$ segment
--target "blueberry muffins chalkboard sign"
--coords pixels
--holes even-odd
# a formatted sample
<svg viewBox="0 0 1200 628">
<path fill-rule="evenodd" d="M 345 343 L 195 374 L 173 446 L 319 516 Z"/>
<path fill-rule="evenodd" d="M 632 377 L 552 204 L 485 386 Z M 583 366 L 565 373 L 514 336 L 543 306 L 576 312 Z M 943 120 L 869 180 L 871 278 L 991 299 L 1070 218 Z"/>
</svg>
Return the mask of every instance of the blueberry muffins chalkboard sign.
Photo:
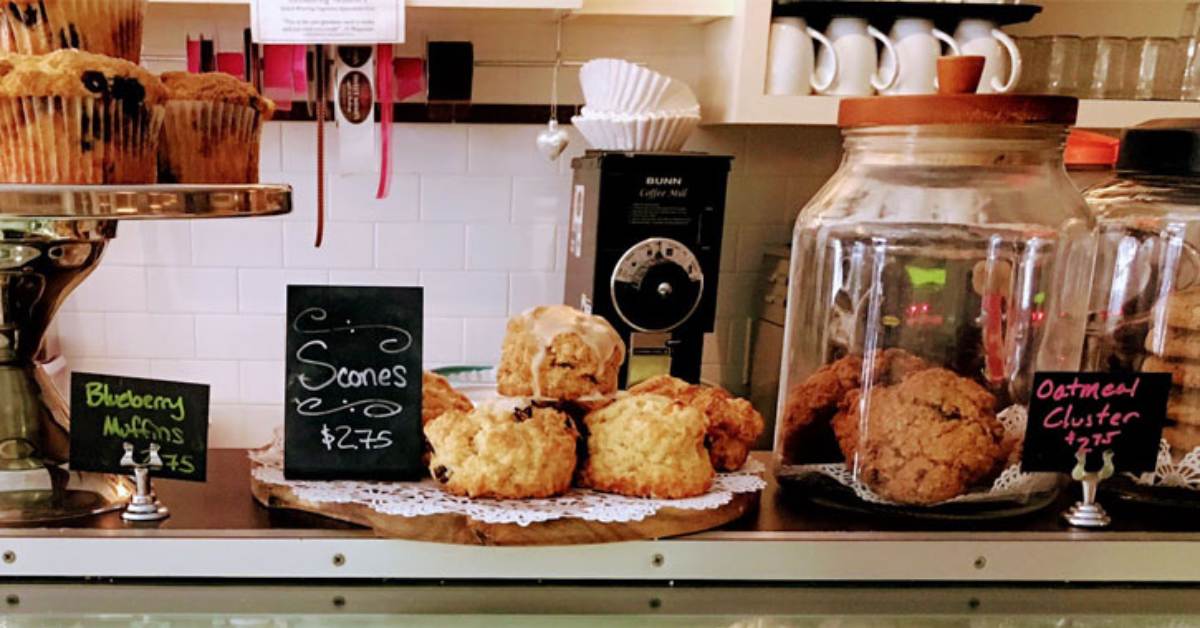
<svg viewBox="0 0 1200 628">
<path fill-rule="evenodd" d="M 421 428 L 423 290 L 419 288 L 288 286 L 284 473 L 290 479 L 415 479 L 421 474 L 423 444 Z"/>
<path fill-rule="evenodd" d="M 203 482 L 206 478 L 206 464 L 210 387 L 205 385 L 75 372 L 71 378 L 70 466 L 72 470 L 127 474 L 131 469 L 121 466 L 125 443 L 133 444 L 139 461 L 151 443 L 159 446 L 163 467 L 152 472 L 155 477 Z"/>
</svg>

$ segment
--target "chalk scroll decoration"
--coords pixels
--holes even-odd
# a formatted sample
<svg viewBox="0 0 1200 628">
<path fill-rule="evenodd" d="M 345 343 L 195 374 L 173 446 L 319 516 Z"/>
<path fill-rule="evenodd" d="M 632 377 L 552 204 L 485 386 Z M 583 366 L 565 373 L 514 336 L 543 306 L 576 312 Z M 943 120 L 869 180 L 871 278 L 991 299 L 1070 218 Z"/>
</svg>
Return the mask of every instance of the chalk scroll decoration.
<svg viewBox="0 0 1200 628">
<path fill-rule="evenodd" d="M 330 324 L 328 312 L 324 308 L 312 307 L 302 310 L 292 323 L 292 330 L 300 335 L 314 337 L 302 343 L 295 356 L 298 362 L 318 367 L 325 371 L 338 374 L 336 367 L 312 356 L 316 352 L 328 355 L 335 337 L 341 334 L 353 336 L 363 333 L 375 333 L 384 335 L 376 344 L 379 353 L 386 355 L 398 355 L 412 347 L 413 339 L 411 332 L 398 326 L 383 324 L 355 324 L 349 319 L 340 324 Z M 306 417 L 317 418 L 348 412 L 353 414 L 360 413 L 367 418 L 384 419 L 398 416 L 403 410 L 402 404 L 390 399 L 372 398 L 352 400 L 343 399 L 340 403 L 326 405 L 326 400 L 320 396 L 314 396 L 293 399 L 298 415 Z M 321 392 L 335 383 L 341 375 L 320 379 L 302 373 L 297 379 L 304 390 L 314 393 Z M 344 375 L 350 386 L 379 385 L 380 375 L 372 372 L 351 372 Z"/>
</svg>

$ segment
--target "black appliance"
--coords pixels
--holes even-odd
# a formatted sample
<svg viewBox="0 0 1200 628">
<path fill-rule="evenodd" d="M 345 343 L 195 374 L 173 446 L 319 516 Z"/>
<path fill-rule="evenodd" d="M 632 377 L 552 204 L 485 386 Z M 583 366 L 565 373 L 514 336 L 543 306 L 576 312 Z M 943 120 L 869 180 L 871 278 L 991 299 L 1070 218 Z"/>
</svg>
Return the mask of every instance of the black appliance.
<svg viewBox="0 0 1200 628">
<path fill-rule="evenodd" d="M 704 334 L 714 329 L 726 192 L 732 157 L 692 153 L 643 153 L 591 151 L 573 161 L 574 176 L 568 241 L 565 303 L 606 318 L 624 339 L 629 352 L 621 374 L 621 386 L 631 385 L 655 375 L 668 373 L 693 383 L 699 381 Z"/>
</svg>

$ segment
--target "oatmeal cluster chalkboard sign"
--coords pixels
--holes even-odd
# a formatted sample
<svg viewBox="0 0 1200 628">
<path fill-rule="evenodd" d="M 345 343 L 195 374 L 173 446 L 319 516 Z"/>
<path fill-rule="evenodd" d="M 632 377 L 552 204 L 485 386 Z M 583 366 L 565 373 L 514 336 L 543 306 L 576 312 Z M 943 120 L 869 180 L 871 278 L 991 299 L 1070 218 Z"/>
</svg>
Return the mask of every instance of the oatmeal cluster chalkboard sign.
<svg viewBox="0 0 1200 628">
<path fill-rule="evenodd" d="M 137 460 L 144 459 L 150 443 L 159 444 L 163 467 L 152 472 L 155 477 L 195 481 L 205 481 L 210 387 L 205 385 L 76 372 L 71 377 L 70 467 L 74 470 L 121 474 L 129 474 L 131 470 L 120 465 L 126 441 L 134 446 Z"/>
<path fill-rule="evenodd" d="M 285 438 L 285 477 L 299 479 L 414 479 L 420 475 L 423 446 L 421 412 L 423 290 L 419 288 L 288 286 L 287 327 Z"/>
<path fill-rule="evenodd" d="M 1118 471 L 1135 473 L 1154 470 L 1171 386 L 1171 375 L 1159 373 L 1040 372 L 1035 375 L 1022 456 L 1022 470 L 1027 471 L 1045 471 L 1070 473 L 1077 463 L 1076 454 L 1082 451 L 1087 457 L 1089 470 L 1100 469 L 1104 451 L 1113 451 L 1113 467 Z"/>
</svg>

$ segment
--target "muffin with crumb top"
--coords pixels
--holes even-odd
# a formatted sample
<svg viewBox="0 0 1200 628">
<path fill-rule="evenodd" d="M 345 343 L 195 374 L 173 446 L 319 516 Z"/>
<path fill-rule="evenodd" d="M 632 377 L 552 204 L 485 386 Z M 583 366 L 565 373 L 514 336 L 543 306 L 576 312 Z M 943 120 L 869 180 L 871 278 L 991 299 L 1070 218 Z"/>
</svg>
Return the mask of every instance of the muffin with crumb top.
<svg viewBox="0 0 1200 628">
<path fill-rule="evenodd" d="M 7 0 L 0 5 L 0 51 L 24 54 L 45 54 L 62 49 L 74 49 L 123 59 L 136 63 L 140 61 L 147 0 Z"/>
<path fill-rule="evenodd" d="M 159 181 L 167 183 L 210 184 L 241 184 L 258 182 L 259 157 L 262 126 L 273 114 L 275 107 L 272 101 L 261 96 L 253 86 L 228 74 L 220 73 L 191 74 L 180 72 L 169 72 L 160 76 L 169 96 L 159 157 Z"/>
<path fill-rule="evenodd" d="M 10 183 L 83 184 L 144 184 L 157 182 L 157 153 L 167 94 L 160 79 L 135 64 L 123 60 L 72 50 L 62 50 L 43 56 L 0 54 L 0 181 Z"/>
</svg>

